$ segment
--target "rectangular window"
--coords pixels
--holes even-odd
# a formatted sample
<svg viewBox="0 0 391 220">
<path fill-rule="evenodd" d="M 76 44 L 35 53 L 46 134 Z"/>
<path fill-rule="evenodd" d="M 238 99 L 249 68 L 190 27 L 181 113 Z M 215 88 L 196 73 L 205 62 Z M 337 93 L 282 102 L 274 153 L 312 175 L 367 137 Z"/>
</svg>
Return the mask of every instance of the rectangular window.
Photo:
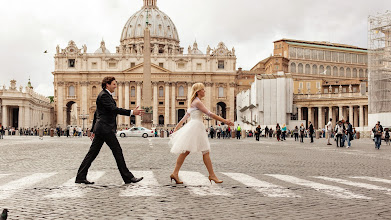
<svg viewBox="0 0 391 220">
<path fill-rule="evenodd" d="M 92 70 L 93 69 L 97 69 L 97 62 L 92 62 L 91 65 Z"/>
<path fill-rule="evenodd" d="M 316 82 L 316 88 L 320 88 L 320 82 Z"/>
<path fill-rule="evenodd" d="M 218 63 L 218 69 L 224 69 L 224 61 L 223 60 L 219 60 Z"/>
<path fill-rule="evenodd" d="M 75 59 L 68 59 L 68 67 L 73 68 L 75 67 Z"/>
<path fill-rule="evenodd" d="M 306 83 L 306 88 L 309 89 L 311 88 L 311 83 L 309 82 Z"/>
<path fill-rule="evenodd" d="M 164 103 L 163 102 L 159 102 L 159 105 L 163 105 Z"/>
<path fill-rule="evenodd" d="M 109 68 L 116 68 L 116 63 L 112 62 L 109 63 Z"/>
<path fill-rule="evenodd" d="M 326 93 L 324 94 L 328 93 L 328 89 L 326 88 L 325 87 L 323 93 Z"/>
<path fill-rule="evenodd" d="M 135 102 L 131 102 L 131 105 L 135 105 L 136 103 Z"/>
<path fill-rule="evenodd" d="M 299 82 L 299 88 L 301 88 L 302 90 L 303 86 L 303 82 Z"/>
<path fill-rule="evenodd" d="M 201 63 L 197 63 L 196 70 L 202 70 L 202 64 Z"/>
<path fill-rule="evenodd" d="M 342 93 L 346 93 L 347 91 L 346 87 L 343 87 L 342 91 L 344 92 Z"/>
<path fill-rule="evenodd" d="M 159 67 L 165 68 L 164 67 L 164 63 L 159 63 Z"/>
<path fill-rule="evenodd" d="M 179 105 L 184 105 L 184 102 L 179 102 Z"/>
<path fill-rule="evenodd" d="M 185 64 L 183 63 L 178 63 L 178 68 L 180 69 L 184 69 L 185 68 Z"/>
<path fill-rule="evenodd" d="M 130 67 L 131 68 L 135 67 L 135 63 L 133 62 L 131 62 Z"/>
</svg>

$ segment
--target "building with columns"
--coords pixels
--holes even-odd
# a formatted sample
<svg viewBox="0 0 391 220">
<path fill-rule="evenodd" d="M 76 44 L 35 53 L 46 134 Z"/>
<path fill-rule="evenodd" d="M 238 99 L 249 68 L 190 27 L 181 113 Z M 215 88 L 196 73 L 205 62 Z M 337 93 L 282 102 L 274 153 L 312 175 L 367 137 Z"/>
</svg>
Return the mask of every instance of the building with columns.
<svg viewBox="0 0 391 220">
<path fill-rule="evenodd" d="M 197 82 L 205 83 L 206 96 L 204 102 L 207 108 L 223 117 L 234 120 L 237 75 L 235 49 L 228 49 L 222 41 L 213 50 L 209 45 L 205 52 L 199 51 L 197 41 L 185 51 L 180 45 L 179 37 L 176 27 L 170 18 L 157 7 L 157 0 L 145 0 L 142 9 L 134 13 L 125 24 L 120 39 L 120 45 L 116 47 L 115 53 L 111 53 L 106 47 L 103 39 L 99 48 L 92 53 L 87 52 L 87 45 L 79 47 L 71 40 L 65 48 L 58 46 L 55 57 L 54 84 L 55 118 L 56 124 L 63 127 L 68 125 L 83 126 L 87 128 L 91 126 L 96 106 L 96 98 L 101 90 L 101 82 L 104 76 L 115 76 L 118 84 L 114 97 L 119 108 L 133 109 L 144 104 L 144 100 L 152 99 L 152 106 L 143 106 L 152 112 L 152 124 L 143 123 L 141 116 L 131 117 L 118 116 L 118 124 L 120 128 L 129 127 L 133 125 L 170 128 L 174 126 L 186 113 L 188 97 L 192 85 Z M 146 92 L 143 85 L 144 73 L 144 65 L 150 66 L 151 71 L 152 91 Z M 145 57 L 144 32 L 147 25 L 150 32 L 150 65 L 146 63 Z M 205 124 L 215 124 L 216 122 L 206 117 Z"/>
<path fill-rule="evenodd" d="M 39 127 L 49 128 L 53 126 L 53 118 L 54 110 L 51 103 L 50 104 L 50 99 L 39 94 L 34 91 L 30 82 L 24 89 L 22 85 L 17 89 L 15 80 L 11 80 L 10 85 L 7 89 L 5 85 L 0 89 L 0 107 L 1 111 L 0 115 L 1 123 L 4 127 L 8 127 L 17 129 L 20 128 L 41 128 Z"/>
<path fill-rule="evenodd" d="M 297 120 L 303 120 L 307 127 L 310 120 L 316 128 L 323 128 L 331 117 L 333 120 L 333 126 L 339 119 L 349 120 L 358 131 L 369 131 L 368 124 L 368 73 L 367 66 L 368 62 L 367 49 L 349 45 L 326 42 L 307 41 L 287 39 L 282 39 L 274 42 L 274 51 L 273 55 L 257 63 L 250 71 L 238 70 L 238 83 L 239 91 L 251 89 L 246 80 L 252 76 L 264 74 L 274 74 L 280 71 L 291 74 L 293 78 L 293 110 L 291 116 L 292 121 Z"/>
</svg>

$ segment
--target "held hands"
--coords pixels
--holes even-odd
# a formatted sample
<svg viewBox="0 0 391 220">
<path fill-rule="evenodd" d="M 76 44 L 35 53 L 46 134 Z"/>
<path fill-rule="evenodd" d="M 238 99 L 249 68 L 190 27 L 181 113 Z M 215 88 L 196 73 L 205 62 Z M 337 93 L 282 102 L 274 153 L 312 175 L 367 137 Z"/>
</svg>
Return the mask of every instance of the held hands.
<svg viewBox="0 0 391 220">
<path fill-rule="evenodd" d="M 225 120 L 225 124 L 229 125 L 230 126 L 234 126 L 234 123 L 229 120 Z"/>
<path fill-rule="evenodd" d="M 139 107 L 138 105 L 133 111 L 133 115 L 137 115 L 142 116 L 144 114 L 145 110 L 143 109 L 138 109 Z"/>
<path fill-rule="evenodd" d="M 91 132 L 90 137 L 91 141 L 93 141 L 95 134 Z"/>
</svg>

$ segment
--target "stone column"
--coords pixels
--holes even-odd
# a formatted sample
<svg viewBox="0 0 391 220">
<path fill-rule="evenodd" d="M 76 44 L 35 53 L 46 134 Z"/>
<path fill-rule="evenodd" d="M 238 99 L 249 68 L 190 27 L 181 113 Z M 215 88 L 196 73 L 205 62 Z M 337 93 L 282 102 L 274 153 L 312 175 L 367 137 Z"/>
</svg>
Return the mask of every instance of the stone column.
<svg viewBox="0 0 391 220">
<path fill-rule="evenodd" d="M 24 108 L 24 122 L 25 120 L 24 125 L 24 127 L 27 128 L 31 127 L 30 124 L 30 108 L 31 107 L 27 106 L 25 107 Z M 56 124 L 55 126 L 57 126 Z"/>
<path fill-rule="evenodd" d="M 4 105 L 2 107 L 2 123 L 3 127 L 5 127 L 9 126 L 8 121 L 8 106 Z"/>
<path fill-rule="evenodd" d="M 313 118 L 313 116 L 312 107 L 308 107 L 308 113 L 307 122 L 309 126 L 309 121 L 311 121 L 312 125 L 314 123 Z"/>
<path fill-rule="evenodd" d="M 118 107 L 120 108 L 124 108 L 123 103 L 123 88 L 124 82 L 118 82 L 118 91 L 117 89 L 118 95 Z M 120 115 L 118 115 L 118 121 L 117 125 L 119 126 L 123 126 L 121 125 L 124 124 L 124 116 Z"/>
<path fill-rule="evenodd" d="M 343 116 L 343 106 L 338 106 L 339 110 L 339 120 L 342 120 Z"/>
<path fill-rule="evenodd" d="M 332 108 L 332 120 L 333 118 L 332 122 L 333 128 L 335 127 L 337 120 L 338 122 L 336 111 L 338 110 L 336 108 Z"/>
<path fill-rule="evenodd" d="M 368 126 L 368 106 L 365 106 L 364 111 L 364 126 Z"/>
<path fill-rule="evenodd" d="M 298 106 L 298 120 L 302 120 L 302 107 L 300 106 Z"/>
<path fill-rule="evenodd" d="M 129 81 L 125 81 L 125 109 L 129 109 L 130 107 L 130 93 L 129 91 L 130 87 L 130 83 Z M 130 117 L 125 117 L 125 123 L 127 127 L 130 127 Z"/>
<path fill-rule="evenodd" d="M 19 128 L 23 127 L 22 128 L 26 125 L 23 124 L 25 124 L 24 115 L 24 106 L 19 106 L 19 112 L 18 119 L 19 125 L 18 123 Z"/>
<path fill-rule="evenodd" d="M 176 82 L 172 82 L 171 85 L 171 94 L 172 92 L 171 97 L 171 123 L 172 125 L 176 124 Z"/>
<path fill-rule="evenodd" d="M 191 99 L 190 98 L 191 95 L 193 82 L 187 82 L 188 92 L 187 99 Z"/>
<path fill-rule="evenodd" d="M 61 126 L 62 127 L 64 127 L 64 108 L 63 104 L 64 100 L 64 82 L 57 82 L 57 124 Z"/>
<path fill-rule="evenodd" d="M 329 106 L 328 109 L 328 115 L 327 124 L 330 119 L 330 118 L 334 118 L 331 116 L 333 116 L 332 112 L 333 112 L 332 106 Z"/>
<path fill-rule="evenodd" d="M 235 96 L 235 90 L 236 84 L 234 83 L 229 83 L 229 94 L 228 98 L 229 102 L 229 116 L 228 120 L 235 121 L 234 117 L 235 111 L 235 102 L 234 104 Z"/>
<path fill-rule="evenodd" d="M 363 105 L 360 105 L 359 108 L 359 127 L 364 127 L 364 116 L 363 109 Z"/>
<path fill-rule="evenodd" d="M 349 107 L 349 121 L 352 125 L 354 121 L 353 118 L 353 107 L 351 104 Z"/>
<path fill-rule="evenodd" d="M 141 108 L 141 88 L 142 82 L 138 81 L 140 82 L 137 82 L 137 86 L 136 90 L 137 96 L 136 106 L 140 106 L 138 107 Z M 141 116 L 137 116 L 139 115 L 135 116 L 136 124 L 137 127 L 140 127 L 141 125 Z"/>
<path fill-rule="evenodd" d="M 354 127 L 358 127 L 359 126 L 358 122 L 359 118 L 357 108 L 353 108 L 354 120 L 354 124 L 353 125 Z"/>
<path fill-rule="evenodd" d="M 80 114 L 88 114 L 88 97 L 88 85 L 89 85 L 88 81 L 82 81 L 81 83 L 80 81 L 82 95 L 81 100 L 81 112 L 78 113 Z M 83 124 L 83 120 L 81 123 Z"/>
<path fill-rule="evenodd" d="M 212 111 L 211 106 L 212 89 L 213 83 L 209 82 L 205 82 L 205 94 L 206 92 L 205 99 L 205 104 L 206 108 L 210 111 Z"/>
<path fill-rule="evenodd" d="M 153 90 L 153 126 L 155 126 L 155 127 L 159 124 L 158 121 L 158 85 L 157 87 L 158 83 L 156 82 L 152 82 Z"/>
<path fill-rule="evenodd" d="M 323 116 L 323 109 L 320 105 L 320 107 L 318 107 L 318 128 L 315 129 L 322 128 L 326 125 L 325 124 L 323 121 L 324 117 Z"/>
<path fill-rule="evenodd" d="M 166 128 L 169 123 L 170 115 L 169 116 L 170 110 L 169 112 L 170 108 L 169 101 L 170 94 L 169 96 L 170 86 L 170 82 L 165 82 L 165 111 L 164 120 L 165 126 Z"/>
</svg>

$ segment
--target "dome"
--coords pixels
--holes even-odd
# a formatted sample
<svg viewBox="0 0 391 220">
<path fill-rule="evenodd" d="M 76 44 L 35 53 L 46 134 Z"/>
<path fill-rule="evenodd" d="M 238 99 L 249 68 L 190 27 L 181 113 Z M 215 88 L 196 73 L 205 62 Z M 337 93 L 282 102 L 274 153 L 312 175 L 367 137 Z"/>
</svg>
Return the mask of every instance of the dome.
<svg viewBox="0 0 391 220">
<path fill-rule="evenodd" d="M 156 0 L 144 0 L 144 5 L 141 10 L 140 10 L 131 16 L 124 26 L 120 41 L 122 45 L 134 42 L 135 39 L 144 37 L 144 30 L 146 26 L 147 18 L 148 14 L 148 26 L 150 30 L 151 39 L 155 38 L 164 39 L 171 41 L 173 41 L 177 44 L 179 44 L 179 39 L 177 30 L 174 24 L 170 18 L 156 6 Z"/>
<path fill-rule="evenodd" d="M 103 53 L 103 49 L 102 48 L 98 48 L 95 52 L 95 54 Z M 109 53 L 111 52 L 107 49 L 106 48 L 104 53 Z"/>
<path fill-rule="evenodd" d="M 107 53 L 111 53 L 110 52 L 105 46 L 105 43 L 102 39 L 100 48 L 98 48 L 95 52 L 95 54 Z"/>
</svg>

